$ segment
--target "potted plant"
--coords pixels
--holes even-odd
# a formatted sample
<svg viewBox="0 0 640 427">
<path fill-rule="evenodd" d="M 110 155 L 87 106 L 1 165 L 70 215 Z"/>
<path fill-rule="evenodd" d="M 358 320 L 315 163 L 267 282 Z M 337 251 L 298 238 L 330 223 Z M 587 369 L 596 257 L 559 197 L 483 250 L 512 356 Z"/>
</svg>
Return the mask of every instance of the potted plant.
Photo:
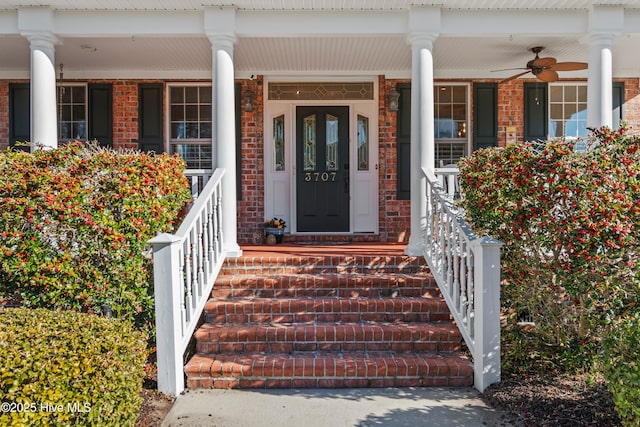
<svg viewBox="0 0 640 427">
<path fill-rule="evenodd" d="M 274 217 L 265 221 L 265 234 L 267 237 L 271 235 L 275 236 L 276 243 L 281 243 L 283 242 L 285 227 L 286 229 L 286 221 L 283 219 Z"/>
</svg>

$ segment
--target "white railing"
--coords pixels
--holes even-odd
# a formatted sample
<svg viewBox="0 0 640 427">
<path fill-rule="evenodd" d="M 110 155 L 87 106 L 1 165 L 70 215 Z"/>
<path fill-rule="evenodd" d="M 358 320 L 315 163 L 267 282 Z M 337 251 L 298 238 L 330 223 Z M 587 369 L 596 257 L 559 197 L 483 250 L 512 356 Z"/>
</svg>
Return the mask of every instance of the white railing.
<svg viewBox="0 0 640 427">
<path fill-rule="evenodd" d="M 449 200 L 459 200 L 462 196 L 462 194 L 459 183 L 459 169 L 454 165 L 446 165 L 446 166 L 435 169 L 435 174 L 438 179 L 438 182 L 442 187 Z"/>
<path fill-rule="evenodd" d="M 211 169 L 189 169 L 184 172 L 185 177 L 188 179 L 191 191 L 193 201 L 197 200 L 198 196 L 203 190 L 207 183 L 211 177 L 213 172 Z"/>
<path fill-rule="evenodd" d="M 184 390 L 184 353 L 195 329 L 226 255 L 224 251 L 222 229 L 222 191 L 221 180 L 224 173 L 224 169 L 216 169 L 200 193 L 198 198 L 175 234 L 162 233 L 149 241 L 153 246 L 155 309 L 156 319 L 158 390 L 168 395 L 177 396 Z"/>
<path fill-rule="evenodd" d="M 424 256 L 448 305 L 474 360 L 474 386 L 482 393 L 490 384 L 500 382 L 500 250 L 502 243 L 487 237 L 480 238 L 476 236 L 448 195 L 433 172 L 423 168 L 427 183 L 426 206 L 427 220 L 424 236 Z"/>
</svg>

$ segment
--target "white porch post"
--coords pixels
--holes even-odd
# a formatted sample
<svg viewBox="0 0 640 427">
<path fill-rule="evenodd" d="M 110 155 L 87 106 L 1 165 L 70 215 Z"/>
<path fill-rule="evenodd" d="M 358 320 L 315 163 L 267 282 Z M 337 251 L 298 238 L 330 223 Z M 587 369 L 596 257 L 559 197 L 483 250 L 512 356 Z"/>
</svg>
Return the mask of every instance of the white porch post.
<svg viewBox="0 0 640 427">
<path fill-rule="evenodd" d="M 435 166 L 434 111 L 434 96 L 433 89 L 434 81 L 432 48 L 438 33 L 431 32 L 440 28 L 440 8 L 413 8 L 410 17 L 410 25 L 412 32 L 410 39 L 412 50 L 411 114 L 411 160 L 410 164 L 411 170 L 410 190 L 411 204 L 411 232 L 410 241 L 405 251 L 407 255 L 417 256 L 423 254 L 424 249 L 423 234 L 427 222 L 426 179 L 422 172 L 422 167 L 433 170 Z M 425 27 L 430 30 L 424 32 Z"/>
<path fill-rule="evenodd" d="M 587 127 L 596 128 L 603 126 L 612 127 L 612 59 L 611 48 L 613 36 L 609 35 L 598 35 L 590 38 L 589 43 L 588 88 L 587 89 Z"/>
<path fill-rule="evenodd" d="M 57 37 L 49 29 L 53 29 L 53 11 L 49 8 L 29 8 L 19 10 L 19 26 L 21 35 L 28 39 L 30 43 L 30 60 L 31 64 L 30 75 L 31 143 L 31 151 L 43 148 L 48 149 L 57 148 L 56 84 L 55 65 L 55 46 L 58 42 Z"/>
<path fill-rule="evenodd" d="M 624 30 L 624 8 L 620 6 L 593 6 L 589 12 L 589 34 L 586 40 L 589 46 L 587 110 L 587 126 L 595 128 L 602 126 L 612 127 L 612 81 L 613 77 L 612 66 L 612 43 L 615 36 Z"/>
<path fill-rule="evenodd" d="M 173 266 L 179 265 L 181 240 L 173 235 L 164 233 L 155 237 L 149 241 L 154 247 L 154 285 L 155 307 L 157 360 L 158 374 L 157 372 L 158 391 L 173 396 L 178 396 L 184 389 L 184 374 L 183 357 L 184 349 L 182 345 L 183 321 L 181 315 L 183 311 L 184 287 L 182 283 L 182 270 Z"/>
<path fill-rule="evenodd" d="M 207 32 L 212 46 L 212 85 L 214 110 L 213 115 L 213 129 L 215 160 L 215 167 L 224 168 L 226 172 L 222 180 L 222 227 L 224 248 L 228 257 L 237 257 L 243 254 L 237 242 L 236 160 L 235 109 L 234 67 L 233 58 L 233 46 L 236 40 L 234 32 L 235 22 L 235 8 L 223 8 L 214 10 L 207 10 L 205 16 L 205 26 L 216 31 Z"/>
<path fill-rule="evenodd" d="M 501 381 L 501 342 L 500 315 L 501 311 L 500 302 L 500 251 L 503 243 L 487 237 L 473 241 L 474 267 L 475 278 L 474 289 L 474 304 L 476 308 L 474 323 L 475 341 L 474 368 L 474 387 L 482 393 L 490 385 Z"/>
</svg>

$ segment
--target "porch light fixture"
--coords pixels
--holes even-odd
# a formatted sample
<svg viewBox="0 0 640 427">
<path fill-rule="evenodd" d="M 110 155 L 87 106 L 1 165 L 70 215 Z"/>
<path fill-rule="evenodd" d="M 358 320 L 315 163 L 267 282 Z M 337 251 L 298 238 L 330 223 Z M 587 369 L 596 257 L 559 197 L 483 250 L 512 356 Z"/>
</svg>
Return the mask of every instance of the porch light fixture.
<svg viewBox="0 0 640 427">
<path fill-rule="evenodd" d="M 392 112 L 398 111 L 399 107 L 399 103 L 400 93 L 394 88 L 392 88 L 389 92 L 387 96 L 388 102 L 388 110 Z"/>
<path fill-rule="evenodd" d="M 246 90 L 243 95 L 242 99 L 242 103 L 246 112 L 250 112 L 254 111 L 254 93 L 250 90 Z"/>
</svg>

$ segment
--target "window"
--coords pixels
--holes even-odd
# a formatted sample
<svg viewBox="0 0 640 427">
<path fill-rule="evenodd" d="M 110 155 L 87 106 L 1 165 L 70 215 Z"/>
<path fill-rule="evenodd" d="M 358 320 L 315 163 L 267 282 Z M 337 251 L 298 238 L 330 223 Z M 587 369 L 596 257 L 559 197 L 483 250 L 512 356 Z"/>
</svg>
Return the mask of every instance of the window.
<svg viewBox="0 0 640 427">
<path fill-rule="evenodd" d="M 587 88 L 586 84 L 551 84 L 549 87 L 549 126 L 548 130 L 550 138 L 557 137 L 565 137 L 569 138 L 586 137 L 587 135 L 586 123 L 587 119 Z"/>
<path fill-rule="evenodd" d="M 374 100 L 374 84 L 370 82 L 275 82 L 269 84 L 269 91 L 268 95 L 270 100 Z"/>
<path fill-rule="evenodd" d="M 185 160 L 188 169 L 212 169 L 212 89 L 210 85 L 191 85 L 189 86 L 171 86 L 169 91 L 170 117 L 170 138 L 171 152 L 179 154 Z"/>
<path fill-rule="evenodd" d="M 466 85 L 436 85 L 434 88 L 434 96 L 435 100 L 434 111 L 435 154 L 436 166 L 454 163 L 467 154 L 468 139 L 467 134 L 468 118 L 467 116 L 468 90 Z"/>
<path fill-rule="evenodd" d="M 365 171 L 369 170 L 369 120 L 366 116 L 358 115 L 357 132 L 357 142 L 358 164 L 358 171 Z"/>
<path fill-rule="evenodd" d="M 58 139 L 60 144 L 70 141 L 76 140 L 83 141 L 87 141 L 87 89 L 86 85 L 64 85 L 58 87 Z"/>
<path fill-rule="evenodd" d="M 274 118 L 273 121 L 273 135 L 275 147 L 274 156 L 274 171 L 285 171 L 285 118 L 284 114 L 279 116 Z"/>
</svg>

